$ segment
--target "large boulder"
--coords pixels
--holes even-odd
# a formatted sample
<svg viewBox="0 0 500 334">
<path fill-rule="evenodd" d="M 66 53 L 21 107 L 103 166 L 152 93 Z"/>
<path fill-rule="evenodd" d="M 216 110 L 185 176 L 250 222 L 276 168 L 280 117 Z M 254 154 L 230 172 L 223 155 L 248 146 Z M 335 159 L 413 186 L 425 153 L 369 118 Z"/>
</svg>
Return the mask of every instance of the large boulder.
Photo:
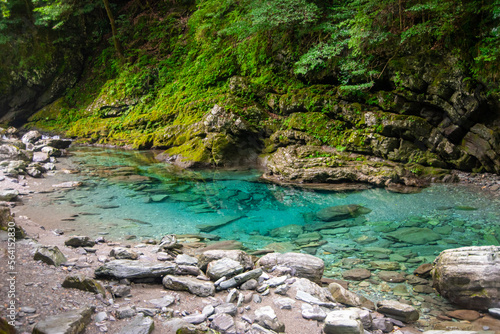
<svg viewBox="0 0 500 334">
<path fill-rule="evenodd" d="M 468 309 L 484 310 L 491 308 L 500 307 L 500 246 L 475 246 L 444 250 L 437 258 L 434 263 L 434 268 L 432 272 L 434 286 L 439 293 L 454 303 Z"/>
<path fill-rule="evenodd" d="M 277 253 L 272 253 L 264 256 L 257 262 L 257 266 L 264 268 L 264 270 L 270 270 L 276 266 L 281 266 L 290 268 L 293 276 L 301 277 L 309 279 L 312 281 L 319 283 L 323 274 L 324 268 L 324 261 L 311 255 L 298 253 L 287 253 L 283 254 Z"/>
<path fill-rule="evenodd" d="M 98 277 L 135 280 L 138 279 L 150 279 L 148 278 L 158 279 L 169 274 L 174 274 L 177 268 L 176 264 L 169 262 L 156 263 L 143 261 L 129 260 L 113 260 L 96 269 L 95 272 L 95 276 Z"/>
</svg>

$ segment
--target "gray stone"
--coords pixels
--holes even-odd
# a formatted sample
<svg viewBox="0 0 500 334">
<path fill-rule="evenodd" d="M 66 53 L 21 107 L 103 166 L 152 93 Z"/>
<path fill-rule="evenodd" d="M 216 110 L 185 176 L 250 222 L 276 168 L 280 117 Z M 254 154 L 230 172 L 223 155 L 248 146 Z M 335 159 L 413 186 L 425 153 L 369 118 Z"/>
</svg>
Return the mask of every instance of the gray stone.
<svg viewBox="0 0 500 334">
<path fill-rule="evenodd" d="M 349 306 L 360 307 L 365 307 L 374 310 L 375 308 L 375 304 L 363 296 L 352 292 L 346 289 L 337 283 L 330 283 L 328 288 L 334 300 L 338 302 Z"/>
<path fill-rule="evenodd" d="M 23 136 L 21 139 L 21 141 L 25 144 L 31 143 L 32 144 L 36 143 L 38 140 L 42 139 L 42 135 L 39 131 L 33 130 L 32 130 L 23 135 Z"/>
<path fill-rule="evenodd" d="M 171 305 L 176 302 L 176 297 L 171 295 L 165 295 L 161 298 L 160 298 L 149 300 L 149 303 L 153 304 L 156 307 L 161 309 L 161 308 L 170 306 Z"/>
<path fill-rule="evenodd" d="M 83 308 L 67 312 L 52 316 L 49 316 L 39 321 L 35 326 L 32 332 L 34 334 L 53 334 L 57 333 L 64 334 L 76 334 L 83 333 L 86 327 L 91 321 L 91 317 L 94 312 L 94 307 L 86 307 Z"/>
<path fill-rule="evenodd" d="M 292 309 L 292 307 L 295 303 L 295 300 L 285 297 L 283 298 L 279 298 L 275 300 L 274 299 L 274 304 L 278 306 L 281 309 Z"/>
<path fill-rule="evenodd" d="M 203 308 L 202 313 L 203 314 L 207 317 L 212 316 L 210 315 L 214 314 L 215 310 L 214 306 L 210 305 L 208 305 Z"/>
<path fill-rule="evenodd" d="M 294 276 L 306 278 L 318 283 L 321 281 L 324 269 L 324 262 L 320 259 L 311 255 L 298 253 L 288 253 L 282 254 L 276 253 L 266 254 L 266 255 L 259 259 L 257 265 L 269 271 L 270 270 L 277 266 L 282 266 L 291 268 L 292 274 Z"/>
<path fill-rule="evenodd" d="M 108 314 L 105 312 L 100 312 L 96 314 L 95 318 L 95 322 L 101 322 L 109 319 Z"/>
<path fill-rule="evenodd" d="M 115 285 L 111 286 L 110 291 L 113 296 L 117 298 L 121 298 L 130 295 L 131 291 L 130 286 L 121 284 L 117 284 L 119 285 Z"/>
<path fill-rule="evenodd" d="M 302 317 L 309 320 L 315 320 L 322 321 L 326 318 L 327 314 L 317 305 L 312 305 L 305 303 L 303 304 L 302 305 L 302 309 L 301 314 L 302 312 Z"/>
<path fill-rule="evenodd" d="M 42 246 L 36 249 L 34 256 L 34 260 L 39 260 L 50 265 L 58 266 L 67 261 L 67 259 L 57 246 Z"/>
<path fill-rule="evenodd" d="M 323 209 L 316 213 L 316 215 L 320 220 L 328 222 L 333 221 L 337 221 L 346 219 L 350 218 L 354 218 L 360 215 L 369 213 L 371 210 L 360 205 L 351 204 L 349 205 L 344 205 L 334 206 Z"/>
<path fill-rule="evenodd" d="M 20 311 L 24 313 L 27 313 L 32 314 L 36 313 L 36 309 L 32 307 L 24 306 L 22 307 L 20 307 Z"/>
<path fill-rule="evenodd" d="M 226 280 L 222 281 L 219 285 L 219 289 L 227 289 L 231 288 L 236 287 L 252 279 L 255 279 L 261 276 L 262 272 L 262 268 L 258 268 L 238 275 L 228 280 Z"/>
<path fill-rule="evenodd" d="M 265 328 L 270 329 L 277 332 L 285 332 L 285 325 L 279 321 L 273 309 L 269 306 L 263 306 L 265 307 L 258 308 L 255 312 L 255 322 L 259 324 Z"/>
<path fill-rule="evenodd" d="M 333 311 L 327 314 L 324 325 L 323 330 L 325 334 L 363 334 L 364 332 L 363 324 L 362 323 L 357 312 L 353 310 L 348 309 L 344 310 Z"/>
<path fill-rule="evenodd" d="M 222 333 L 229 334 L 236 334 L 236 331 L 234 319 L 230 315 L 226 314 L 218 314 L 213 317 L 213 318 L 211 322 L 210 327 L 211 328 Z"/>
<path fill-rule="evenodd" d="M 277 276 L 279 277 L 274 277 L 266 281 L 266 283 L 269 287 L 273 288 L 278 286 L 284 284 L 288 278 L 287 276 Z"/>
<path fill-rule="evenodd" d="M 394 327 L 393 323 L 388 319 L 386 318 L 376 318 L 372 320 L 372 330 L 380 330 L 386 333 L 392 332 L 392 331 Z"/>
<path fill-rule="evenodd" d="M 17 190 L 0 190 L 0 201 L 12 202 L 17 200 L 19 193 Z"/>
<path fill-rule="evenodd" d="M 251 279 L 241 285 L 240 288 L 242 290 L 255 290 L 257 288 L 258 284 L 257 280 L 255 279 Z"/>
<path fill-rule="evenodd" d="M 96 277 L 103 277 L 121 279 L 125 278 L 130 280 L 150 278 L 160 278 L 166 275 L 175 273 L 176 265 L 169 262 L 158 263 L 129 260 L 114 260 L 107 263 L 95 270 Z"/>
<path fill-rule="evenodd" d="M 92 247 L 95 245 L 95 241 L 90 238 L 87 236 L 73 236 L 64 242 L 66 246 L 77 247 Z"/>
<path fill-rule="evenodd" d="M 235 316 L 237 312 L 237 308 L 234 304 L 230 303 L 224 303 L 215 307 L 215 314 L 223 313 L 228 314 L 232 316 Z"/>
<path fill-rule="evenodd" d="M 77 274 L 75 275 L 70 275 L 66 276 L 62 284 L 62 287 L 67 288 L 73 288 L 94 293 L 96 294 L 100 294 L 105 298 L 106 294 L 104 287 L 100 283 L 93 279 L 85 276 L 82 274 Z"/>
<path fill-rule="evenodd" d="M 211 279 L 215 281 L 222 277 L 226 276 L 227 277 L 231 277 L 236 275 L 242 272 L 244 268 L 238 261 L 233 260 L 229 258 L 223 258 L 209 263 L 207 269 L 207 276 L 211 278 Z"/>
<path fill-rule="evenodd" d="M 382 300 L 377 303 L 377 310 L 378 312 L 398 320 L 408 323 L 417 321 L 419 317 L 418 311 L 413 307 L 409 305 L 401 303 L 397 301 L 393 300 Z"/>
<path fill-rule="evenodd" d="M 224 258 L 228 258 L 239 262 L 243 266 L 244 270 L 249 270 L 253 269 L 253 262 L 252 257 L 248 254 L 240 250 L 209 250 L 202 253 L 199 259 L 199 266 L 201 270 L 206 270 L 208 265 L 210 262 Z"/>
<path fill-rule="evenodd" d="M 500 284 L 498 278 L 500 275 L 500 246 L 475 246 L 452 249 L 448 249 L 444 251 L 436 258 L 433 272 L 433 285 L 440 294 L 454 303 L 468 309 L 485 310 L 489 308 L 494 308 L 500 306 Z"/>
<path fill-rule="evenodd" d="M 178 277 L 170 275 L 166 275 L 163 279 L 163 284 L 166 289 L 174 290 L 179 291 L 188 291 L 191 293 L 202 297 L 213 296 L 215 292 L 215 287 L 212 282 L 202 281 L 195 278 L 189 277 Z"/>
<path fill-rule="evenodd" d="M 50 161 L 50 158 L 48 154 L 43 152 L 34 152 L 33 155 L 32 161 L 35 162 L 41 163 L 45 163 Z"/>
<path fill-rule="evenodd" d="M 173 261 L 174 259 L 174 257 L 167 253 L 163 252 L 158 252 L 157 255 L 157 260 L 160 261 Z"/>
<path fill-rule="evenodd" d="M 110 252 L 109 256 L 119 259 L 137 260 L 139 256 L 139 254 L 132 250 L 130 250 L 124 247 L 114 247 Z"/>
<path fill-rule="evenodd" d="M 500 319 L 500 308 L 490 308 L 489 310 L 488 308 L 488 313 L 494 317 L 498 319 Z"/>
<path fill-rule="evenodd" d="M 204 322 L 207 318 L 208 317 L 204 314 L 200 314 L 198 313 L 196 314 L 188 315 L 183 317 L 183 320 L 191 324 L 199 324 Z"/>
<path fill-rule="evenodd" d="M 198 264 L 198 259 L 194 257 L 190 256 L 186 254 L 179 254 L 175 259 L 175 263 L 179 265 L 193 266 L 197 266 Z"/>
<path fill-rule="evenodd" d="M 377 275 L 381 280 L 392 283 L 400 283 L 405 281 L 406 279 L 404 275 L 399 272 L 391 271 L 381 271 L 377 273 Z"/>
<path fill-rule="evenodd" d="M 123 319 L 130 318 L 136 315 L 137 311 L 129 306 L 126 307 L 120 308 L 116 310 L 116 315 L 117 319 Z"/>
<path fill-rule="evenodd" d="M 152 318 L 145 316 L 142 313 L 138 314 L 127 324 L 117 333 L 120 334 L 150 334 L 154 329 L 154 322 Z"/>
<path fill-rule="evenodd" d="M 269 330 L 256 323 L 253 323 L 251 327 L 251 333 L 254 334 L 276 334 L 276 332 L 271 330 Z"/>
<path fill-rule="evenodd" d="M 330 302 L 334 300 L 331 294 L 327 288 L 324 288 L 315 283 L 308 280 L 309 279 L 300 278 L 295 281 L 290 287 L 290 295 L 295 296 L 295 298 L 306 302 L 323 306 L 330 307 L 337 305 Z"/>
</svg>

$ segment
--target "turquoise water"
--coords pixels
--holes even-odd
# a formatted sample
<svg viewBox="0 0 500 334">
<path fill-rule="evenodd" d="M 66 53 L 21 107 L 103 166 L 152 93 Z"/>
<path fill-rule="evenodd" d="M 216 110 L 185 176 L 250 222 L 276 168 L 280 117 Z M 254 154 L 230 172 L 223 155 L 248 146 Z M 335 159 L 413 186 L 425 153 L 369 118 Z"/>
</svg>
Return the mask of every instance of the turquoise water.
<svg viewBox="0 0 500 334">
<path fill-rule="evenodd" d="M 237 171 L 221 170 L 185 171 L 155 160 L 153 153 L 91 148 L 74 148 L 68 161 L 81 171 L 70 178 L 83 181 L 84 186 L 71 190 L 32 198 L 33 203 L 60 220 L 60 225 L 94 237 L 104 234 L 110 240 L 121 240 L 134 235 L 139 239 L 160 238 L 166 234 L 190 234 L 199 233 L 198 225 L 211 224 L 225 220 L 235 220 L 210 232 L 228 240 L 237 240 L 250 250 L 269 248 L 288 250 L 306 245 L 296 243 L 297 235 L 269 236 L 272 229 L 292 224 L 309 227 L 319 223 L 313 214 L 326 207 L 349 204 L 359 204 L 371 209 L 371 213 L 346 221 L 340 230 L 328 229 L 312 236 L 311 247 L 305 247 L 301 250 L 323 257 L 327 263 L 333 263 L 347 257 L 363 257 L 390 261 L 388 253 L 368 251 L 369 247 L 384 248 L 413 260 L 406 264 L 410 267 L 435 257 L 442 249 L 473 245 L 494 244 L 496 239 L 500 239 L 500 200 L 480 191 L 459 185 L 434 185 L 416 194 L 395 194 L 379 188 L 356 192 L 320 192 L 280 186 L 259 181 L 260 172 L 256 170 Z M 404 227 L 428 228 L 439 235 L 439 239 L 420 245 L 414 245 L 388 238 L 387 234 Z M 136 178 L 137 175 L 149 177 L 133 182 L 124 179 Z M 68 175 L 59 173 L 67 179 Z"/>
</svg>

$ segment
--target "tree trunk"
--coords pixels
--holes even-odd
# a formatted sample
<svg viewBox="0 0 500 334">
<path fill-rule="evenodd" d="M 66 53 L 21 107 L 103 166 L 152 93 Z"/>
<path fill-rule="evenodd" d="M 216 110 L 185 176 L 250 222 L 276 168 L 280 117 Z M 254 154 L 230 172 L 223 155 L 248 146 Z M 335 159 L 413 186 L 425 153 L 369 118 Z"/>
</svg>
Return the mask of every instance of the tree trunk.
<svg viewBox="0 0 500 334">
<path fill-rule="evenodd" d="M 120 42 L 117 37 L 117 31 L 115 23 L 114 17 L 110 8 L 109 1 L 107 0 L 103 0 L 104 4 L 110 23 L 112 30 L 113 40 L 116 51 L 118 53 L 120 60 L 124 61 L 124 54 L 122 46 Z"/>
</svg>

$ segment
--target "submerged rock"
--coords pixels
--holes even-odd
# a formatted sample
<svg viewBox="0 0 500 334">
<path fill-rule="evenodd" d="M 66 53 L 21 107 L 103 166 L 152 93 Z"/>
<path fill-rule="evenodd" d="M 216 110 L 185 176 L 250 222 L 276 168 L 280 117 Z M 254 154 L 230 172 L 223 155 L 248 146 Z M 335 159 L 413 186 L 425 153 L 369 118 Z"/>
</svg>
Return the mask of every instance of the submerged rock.
<svg viewBox="0 0 500 334">
<path fill-rule="evenodd" d="M 465 308 L 484 310 L 500 306 L 500 282 L 498 278 L 500 277 L 500 246 L 475 246 L 444 250 L 436 259 L 432 273 L 434 286 L 439 293 L 452 302 Z"/>
<path fill-rule="evenodd" d="M 321 220 L 326 222 L 343 220 L 350 218 L 354 218 L 360 215 L 369 213 L 372 211 L 367 208 L 360 205 L 354 204 L 348 205 L 342 205 L 329 207 L 321 210 L 316 213 L 317 218 Z"/>
<path fill-rule="evenodd" d="M 417 245 L 422 245 L 427 244 L 431 242 L 439 240 L 443 237 L 429 228 L 407 227 L 409 228 L 401 228 L 393 232 L 385 234 L 387 238 L 396 241 Z"/>
</svg>

